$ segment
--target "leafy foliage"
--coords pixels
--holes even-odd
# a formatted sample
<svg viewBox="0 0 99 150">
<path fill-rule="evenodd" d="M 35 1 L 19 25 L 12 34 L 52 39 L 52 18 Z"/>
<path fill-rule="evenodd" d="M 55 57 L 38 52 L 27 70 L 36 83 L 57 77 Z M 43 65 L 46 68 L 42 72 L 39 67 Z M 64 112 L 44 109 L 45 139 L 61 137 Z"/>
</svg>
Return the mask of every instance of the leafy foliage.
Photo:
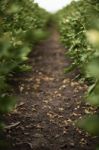
<svg viewBox="0 0 99 150">
<path fill-rule="evenodd" d="M 90 20 L 89 22 L 90 14 L 88 12 L 91 7 L 87 1 L 86 2 L 82 1 L 77 1 L 79 2 L 73 2 L 65 8 L 59 12 L 62 15 L 59 15 L 60 20 L 59 25 L 61 37 L 61 40 L 64 45 L 68 50 L 67 54 L 71 57 L 72 61 L 72 66 L 69 67 L 71 68 L 67 68 L 66 71 L 70 71 L 76 68 L 76 67 L 80 68 L 81 73 L 83 73 L 83 71 L 82 71 L 84 67 L 87 63 L 90 58 L 90 57 L 94 50 L 91 45 L 90 45 L 86 39 L 86 35 L 85 34 L 87 31 L 90 25 Z"/>
<path fill-rule="evenodd" d="M 99 117 L 97 115 L 93 115 L 91 116 L 87 116 L 82 119 L 82 120 L 78 122 L 78 126 L 81 127 L 93 135 L 99 135 Z"/>
<path fill-rule="evenodd" d="M 0 3 L 0 115 L 7 112 L 11 111 L 13 106 L 14 106 L 15 102 L 13 97 L 8 95 L 6 91 L 7 86 L 7 82 L 6 81 L 9 74 L 10 73 L 14 70 L 14 71 L 19 69 L 17 68 L 21 68 L 24 70 L 26 70 L 30 68 L 23 63 L 28 59 L 28 55 L 36 43 L 45 37 L 45 30 L 47 23 L 48 25 L 49 14 L 44 10 L 37 5 L 33 0 L 13 0 L 15 1 L 9 0 L 1 0 Z"/>
<path fill-rule="evenodd" d="M 85 1 L 81 0 L 79 1 L 73 2 L 58 13 L 59 19 L 60 17 L 59 27 L 61 38 L 61 40 L 65 46 L 68 50 L 67 54 L 69 55 L 72 60 L 72 66 L 69 67 L 71 68 L 67 68 L 66 71 L 70 71 L 76 68 L 80 68 L 80 72 L 85 76 L 91 79 L 93 79 L 94 83 L 89 89 L 87 98 L 87 102 L 91 104 L 93 106 L 98 107 L 99 105 L 99 2 L 96 0 L 90 1 L 92 0 L 87 0 Z M 99 136 L 99 128 L 98 130 L 99 122 L 99 115 L 92 115 L 82 118 L 78 123 L 79 127 L 83 128 L 91 134 Z"/>
</svg>

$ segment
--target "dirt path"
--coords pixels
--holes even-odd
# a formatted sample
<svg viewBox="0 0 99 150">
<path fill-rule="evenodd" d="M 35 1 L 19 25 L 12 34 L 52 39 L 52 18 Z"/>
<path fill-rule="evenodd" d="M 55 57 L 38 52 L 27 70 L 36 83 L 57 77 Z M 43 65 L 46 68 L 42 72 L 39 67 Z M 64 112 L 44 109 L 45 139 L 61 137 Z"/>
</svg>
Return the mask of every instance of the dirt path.
<svg viewBox="0 0 99 150">
<path fill-rule="evenodd" d="M 86 85 L 81 85 L 75 81 L 73 79 L 71 75 L 64 75 L 64 68 L 70 63 L 66 59 L 64 55 L 65 51 L 59 42 L 59 35 L 55 32 L 53 32 L 52 36 L 37 47 L 35 51 L 31 55 L 29 63 L 32 65 L 32 72 L 27 73 L 23 73 L 23 74 L 14 79 L 14 87 L 18 87 L 15 90 L 19 98 L 19 102 L 15 110 L 8 116 L 7 120 L 8 124 L 15 123 L 19 123 L 7 131 L 7 138 L 11 140 L 13 144 L 13 150 L 94 150 L 95 143 L 93 138 L 89 137 L 82 132 L 74 126 L 74 121 L 79 118 L 83 114 L 87 113 L 91 110 L 87 110 L 82 98 L 85 88 L 86 90 Z"/>
</svg>

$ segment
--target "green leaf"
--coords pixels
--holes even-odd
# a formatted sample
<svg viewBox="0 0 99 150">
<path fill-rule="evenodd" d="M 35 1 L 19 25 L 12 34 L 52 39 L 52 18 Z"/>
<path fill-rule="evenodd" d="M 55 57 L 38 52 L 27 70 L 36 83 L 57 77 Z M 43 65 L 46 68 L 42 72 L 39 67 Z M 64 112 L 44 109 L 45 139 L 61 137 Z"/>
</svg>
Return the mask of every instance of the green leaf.
<svg viewBox="0 0 99 150">
<path fill-rule="evenodd" d="M 94 58 L 88 65 L 86 69 L 88 74 L 92 77 L 94 77 L 98 79 L 99 77 L 99 58 Z"/>
<path fill-rule="evenodd" d="M 93 116 L 88 116 L 84 117 L 80 120 L 77 122 L 77 125 L 81 128 L 85 130 L 90 133 L 90 134 L 99 136 L 99 116 L 97 115 L 91 115 Z"/>
<path fill-rule="evenodd" d="M 5 96 L 0 97 L 0 113 L 7 113 L 13 110 L 14 107 L 16 103 L 16 101 L 15 97 L 10 97 L 12 96 L 3 95 Z"/>
<path fill-rule="evenodd" d="M 89 85 L 88 92 L 90 94 L 91 94 L 95 88 L 96 84 L 95 82 L 94 85 L 93 83 L 90 87 Z"/>
<path fill-rule="evenodd" d="M 99 107 L 99 94 L 95 94 L 93 91 L 89 96 L 88 94 L 87 101 L 88 102 L 93 106 Z"/>
</svg>

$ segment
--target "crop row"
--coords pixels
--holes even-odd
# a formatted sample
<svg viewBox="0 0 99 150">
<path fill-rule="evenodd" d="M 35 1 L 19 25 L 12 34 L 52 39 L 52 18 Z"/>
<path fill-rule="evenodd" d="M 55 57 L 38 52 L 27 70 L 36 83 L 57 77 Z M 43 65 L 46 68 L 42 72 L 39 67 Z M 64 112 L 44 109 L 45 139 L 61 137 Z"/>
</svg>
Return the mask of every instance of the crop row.
<svg viewBox="0 0 99 150">
<path fill-rule="evenodd" d="M 65 53 L 71 58 L 72 62 L 71 67 L 70 65 L 67 69 L 66 67 L 66 72 L 71 71 L 77 68 L 79 68 L 80 72 L 84 79 L 90 80 L 92 84 L 89 88 L 89 90 L 87 98 L 87 102 L 93 106 L 98 107 L 99 105 L 99 2 L 96 0 L 92 0 L 94 1 L 89 0 L 83 1 L 84 0 L 80 0 L 78 1 L 74 1 L 56 14 L 58 15 L 60 21 L 59 22 L 59 29 L 62 43 L 63 43 L 65 47 L 68 51 Z M 99 123 L 99 116 L 95 114 L 96 115 L 90 115 L 86 117 L 85 117 L 78 123 L 80 127 L 84 128 L 92 134 L 97 135 L 99 136 L 99 127 L 98 129 Z"/>
<path fill-rule="evenodd" d="M 6 0 L 0 0 L 0 115 L 3 113 L 9 112 L 12 108 L 15 102 L 14 103 L 13 97 L 9 96 L 8 97 L 7 88 L 7 80 L 10 73 L 19 69 L 25 67 L 24 62 L 28 59 L 28 55 L 33 48 L 34 45 L 45 36 L 45 30 L 48 23 L 49 15 L 46 11 L 41 8 L 32 0 Z"/>
</svg>

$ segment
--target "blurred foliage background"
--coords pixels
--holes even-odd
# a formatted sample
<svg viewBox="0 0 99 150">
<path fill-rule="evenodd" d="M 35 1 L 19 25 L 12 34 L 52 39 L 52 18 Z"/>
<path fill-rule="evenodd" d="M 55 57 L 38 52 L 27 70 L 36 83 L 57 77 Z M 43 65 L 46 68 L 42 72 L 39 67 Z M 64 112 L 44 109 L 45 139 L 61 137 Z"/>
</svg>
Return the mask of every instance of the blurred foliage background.
<svg viewBox="0 0 99 150">
<path fill-rule="evenodd" d="M 80 0 L 78 1 L 72 1 L 72 3 L 61 10 L 55 15 L 57 15 L 58 25 L 58 30 L 60 31 L 61 41 L 64 45 L 67 50 L 66 53 L 67 56 L 68 54 L 72 61 L 72 65 L 66 68 L 65 71 L 68 72 L 73 70 L 77 68 L 80 70 L 80 75 L 83 79 L 84 82 L 86 79 L 89 86 L 90 84 L 87 96 L 87 103 L 97 108 L 99 107 L 99 1 L 97 0 L 89 0 L 83 1 L 85 0 Z M 83 117 L 80 121 L 77 122 L 78 126 L 84 129 L 90 133 L 90 134 L 99 136 L 99 116 L 98 111 L 96 114 Z"/>
<path fill-rule="evenodd" d="M 25 67 L 29 68 L 26 66 L 26 62 L 28 58 L 28 55 L 36 44 L 41 40 L 45 38 L 47 34 L 46 29 L 49 23 L 50 14 L 41 8 L 39 8 L 38 4 L 34 3 L 34 1 L 32 0 L 5 0 L 0 0 L 0 116 L 11 111 L 15 104 L 15 98 L 12 96 L 8 94 L 8 89 L 7 81 L 9 74 L 11 74 L 14 70 L 14 72 L 21 69 L 26 70 Z M 2 129 L 2 122 L 0 122 L 1 123 L 0 125 Z"/>
</svg>

